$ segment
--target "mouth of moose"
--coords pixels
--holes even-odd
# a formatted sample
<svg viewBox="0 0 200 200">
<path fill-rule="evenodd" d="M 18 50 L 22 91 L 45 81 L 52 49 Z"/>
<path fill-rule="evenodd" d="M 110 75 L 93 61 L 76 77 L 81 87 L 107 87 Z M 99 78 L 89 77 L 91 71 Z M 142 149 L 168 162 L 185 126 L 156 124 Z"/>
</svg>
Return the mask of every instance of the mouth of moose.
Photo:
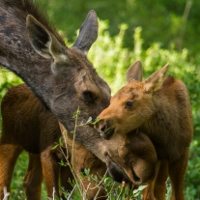
<svg viewBox="0 0 200 200">
<path fill-rule="evenodd" d="M 101 137 L 107 140 L 109 140 L 115 132 L 115 127 L 113 127 L 111 121 L 101 120 L 98 121 L 98 122 L 94 124 L 94 128 L 97 130 Z"/>
<path fill-rule="evenodd" d="M 109 174 L 115 181 L 120 183 L 124 182 L 128 184 L 136 187 L 142 183 L 141 179 L 135 172 L 133 168 L 131 168 L 128 170 L 124 169 L 118 164 L 112 160 L 111 156 L 107 153 L 106 156 L 108 172 Z"/>
<path fill-rule="evenodd" d="M 111 127 L 108 128 L 100 132 L 100 136 L 105 139 L 108 140 L 111 138 L 115 131 L 115 128 Z"/>
</svg>

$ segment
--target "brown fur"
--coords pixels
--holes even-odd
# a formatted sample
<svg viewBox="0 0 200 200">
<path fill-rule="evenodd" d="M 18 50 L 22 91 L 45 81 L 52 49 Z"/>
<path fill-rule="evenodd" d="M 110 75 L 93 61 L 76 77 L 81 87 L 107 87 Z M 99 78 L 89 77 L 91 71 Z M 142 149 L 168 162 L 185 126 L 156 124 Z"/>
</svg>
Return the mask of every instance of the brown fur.
<svg viewBox="0 0 200 200">
<path fill-rule="evenodd" d="M 164 67 L 156 72 L 145 81 L 136 80 L 137 74 L 141 71 L 140 66 L 137 62 L 132 68 L 135 70 L 128 70 L 131 71 L 137 71 L 133 78 L 121 89 L 112 97 L 110 105 L 99 116 L 100 121 L 99 123 L 100 131 L 105 129 L 105 124 L 107 129 L 114 129 L 113 138 L 116 135 L 123 135 L 126 139 L 126 135 L 132 130 L 137 129 L 148 135 L 155 147 L 158 157 L 161 162 L 159 171 L 155 179 L 146 191 L 143 199 L 153 199 L 155 198 L 160 200 L 165 199 L 165 183 L 169 174 L 172 185 L 172 200 L 183 200 L 184 198 L 183 193 L 184 179 L 188 158 L 189 147 L 192 137 L 193 131 L 191 109 L 189 98 L 187 90 L 183 82 L 170 77 L 165 78 L 165 74 L 167 70 L 167 66 Z M 115 139 L 111 138 L 111 142 Z"/>
<path fill-rule="evenodd" d="M 156 169 L 158 164 L 157 155 L 154 147 L 151 141 L 145 134 L 140 131 L 132 131 L 134 132 L 129 132 L 126 136 L 118 134 L 113 135 L 112 139 L 105 141 L 105 144 L 109 146 L 110 150 L 107 156 L 109 161 L 116 163 L 123 169 L 125 174 L 126 174 L 127 178 L 133 186 L 135 188 L 143 184 L 149 183 L 154 177 L 156 173 Z M 117 176 L 114 171 L 110 170 L 110 174 L 111 174 L 115 180 L 115 176 Z"/>
<path fill-rule="evenodd" d="M 3 199 L 3 187 L 7 187 L 9 189 L 13 168 L 18 157 L 22 150 L 26 150 L 29 154 L 29 165 L 25 179 L 24 184 L 28 200 L 29 199 L 40 199 L 40 189 L 43 175 L 47 186 L 48 196 L 51 197 L 53 193 L 53 188 L 54 186 L 58 195 L 58 174 L 61 167 L 54 161 L 55 153 L 51 151 L 51 149 L 60 136 L 60 133 L 56 118 L 45 108 L 25 85 L 22 85 L 9 90 L 5 97 L 3 98 L 1 108 L 2 112 L 3 128 L 0 146 L 0 175 L 1 173 L 0 182 L 0 190 L 1 192 L 0 199 Z M 68 168 L 66 169 L 68 178 L 72 177 Z M 4 156 L 4 154 L 9 156 Z"/>
</svg>

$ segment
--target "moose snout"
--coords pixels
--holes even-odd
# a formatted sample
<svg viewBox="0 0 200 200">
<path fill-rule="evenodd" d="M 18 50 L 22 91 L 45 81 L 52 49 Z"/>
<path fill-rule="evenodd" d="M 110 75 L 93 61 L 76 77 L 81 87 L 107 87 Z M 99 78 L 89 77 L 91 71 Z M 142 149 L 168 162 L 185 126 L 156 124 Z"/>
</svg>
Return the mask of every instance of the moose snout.
<svg viewBox="0 0 200 200">
<path fill-rule="evenodd" d="M 99 132 L 101 137 L 105 139 L 110 139 L 113 134 L 114 134 L 115 130 L 114 126 L 113 128 L 112 125 L 113 124 L 111 120 L 108 120 L 102 119 L 98 121 L 95 125 L 96 130 Z"/>
</svg>

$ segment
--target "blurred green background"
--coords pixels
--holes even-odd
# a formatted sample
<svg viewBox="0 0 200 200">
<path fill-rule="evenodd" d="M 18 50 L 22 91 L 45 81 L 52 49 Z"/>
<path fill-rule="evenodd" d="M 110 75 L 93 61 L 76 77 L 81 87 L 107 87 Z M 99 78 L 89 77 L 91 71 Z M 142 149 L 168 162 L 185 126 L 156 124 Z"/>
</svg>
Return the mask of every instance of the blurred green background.
<svg viewBox="0 0 200 200">
<path fill-rule="evenodd" d="M 192 104 L 194 125 L 194 138 L 191 147 L 191 153 L 185 183 L 185 192 L 187 200 L 195 200 L 200 199 L 200 101 L 200 28 L 199 24 L 200 18 L 200 1 L 195 0 L 122 0 L 40 0 L 39 4 L 42 10 L 47 13 L 51 22 L 55 25 L 60 32 L 66 39 L 66 42 L 69 46 L 73 42 L 76 36 L 76 32 L 89 10 L 95 9 L 99 17 L 99 35 L 98 39 L 89 52 L 89 58 L 99 73 L 110 85 L 114 92 L 122 86 L 125 82 L 125 73 L 130 64 L 139 59 L 142 61 L 144 67 L 145 75 L 146 76 L 166 63 L 170 64 L 169 74 L 173 75 L 183 80 L 186 84 L 189 90 Z M 27 164 L 27 159 L 26 154 L 23 154 L 18 161 L 15 171 L 12 185 L 13 197 L 14 200 L 23 199 L 23 192 L 21 191 L 23 178 Z M 8 88 L 21 82 L 21 80 L 11 73 L 2 68 L 0 71 L 0 101 Z"/>
</svg>

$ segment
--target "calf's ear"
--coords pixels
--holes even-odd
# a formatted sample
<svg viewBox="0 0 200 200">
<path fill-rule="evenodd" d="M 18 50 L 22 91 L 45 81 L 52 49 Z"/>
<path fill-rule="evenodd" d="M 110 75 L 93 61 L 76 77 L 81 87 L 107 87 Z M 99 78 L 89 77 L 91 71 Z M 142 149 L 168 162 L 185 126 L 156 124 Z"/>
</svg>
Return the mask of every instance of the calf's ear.
<svg viewBox="0 0 200 200">
<path fill-rule="evenodd" d="M 135 80 L 142 81 L 143 72 L 142 65 L 140 61 L 136 61 L 133 65 L 131 65 L 127 72 L 126 77 L 128 82 L 132 80 Z"/>
<path fill-rule="evenodd" d="M 67 60 L 67 58 L 66 54 L 64 50 L 65 46 L 59 42 L 55 36 L 45 28 L 45 26 L 40 23 L 36 18 L 31 15 L 28 15 L 26 19 L 26 26 L 29 38 L 30 43 L 34 50 L 40 55 L 45 58 L 52 58 L 55 60 L 53 61 L 58 61 L 62 59 Z"/>
<path fill-rule="evenodd" d="M 148 92 L 153 92 L 159 90 L 162 86 L 163 83 L 165 79 L 165 76 L 168 70 L 169 65 L 167 64 L 160 69 L 147 78 L 144 82 L 145 91 Z"/>
</svg>

